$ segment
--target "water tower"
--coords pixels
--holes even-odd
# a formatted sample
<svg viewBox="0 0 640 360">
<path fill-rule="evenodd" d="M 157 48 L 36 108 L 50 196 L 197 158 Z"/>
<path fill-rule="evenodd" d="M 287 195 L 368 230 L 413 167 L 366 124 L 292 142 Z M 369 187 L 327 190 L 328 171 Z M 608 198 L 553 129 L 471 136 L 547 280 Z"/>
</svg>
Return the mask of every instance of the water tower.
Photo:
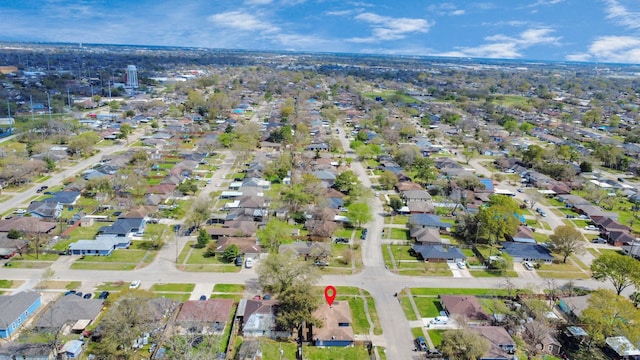
<svg viewBox="0 0 640 360">
<path fill-rule="evenodd" d="M 135 65 L 128 65 L 127 68 L 127 73 L 126 86 L 133 89 L 138 88 L 138 83 L 137 70 Z"/>
</svg>

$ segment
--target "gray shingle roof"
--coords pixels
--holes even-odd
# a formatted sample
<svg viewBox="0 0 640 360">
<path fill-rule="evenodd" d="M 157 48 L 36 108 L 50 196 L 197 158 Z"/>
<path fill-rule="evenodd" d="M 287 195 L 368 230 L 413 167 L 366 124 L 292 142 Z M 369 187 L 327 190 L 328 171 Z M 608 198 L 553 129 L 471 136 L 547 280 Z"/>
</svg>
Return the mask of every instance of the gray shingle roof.
<svg viewBox="0 0 640 360">
<path fill-rule="evenodd" d="M 40 294 L 33 291 L 25 291 L 13 295 L 5 296 L 0 296 L 0 328 L 6 329 L 9 325 L 19 318 L 21 314 L 25 312 L 40 296 Z"/>
</svg>

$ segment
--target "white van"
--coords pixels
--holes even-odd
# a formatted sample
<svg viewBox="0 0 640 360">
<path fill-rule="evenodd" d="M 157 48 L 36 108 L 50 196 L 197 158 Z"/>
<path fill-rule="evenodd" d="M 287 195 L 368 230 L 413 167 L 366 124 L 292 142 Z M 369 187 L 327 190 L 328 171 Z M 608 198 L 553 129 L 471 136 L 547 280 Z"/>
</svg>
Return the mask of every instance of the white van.
<svg viewBox="0 0 640 360">
<path fill-rule="evenodd" d="M 431 322 L 432 324 L 441 325 L 447 324 L 448 322 L 448 317 L 444 316 L 438 316 L 431 320 Z"/>
</svg>

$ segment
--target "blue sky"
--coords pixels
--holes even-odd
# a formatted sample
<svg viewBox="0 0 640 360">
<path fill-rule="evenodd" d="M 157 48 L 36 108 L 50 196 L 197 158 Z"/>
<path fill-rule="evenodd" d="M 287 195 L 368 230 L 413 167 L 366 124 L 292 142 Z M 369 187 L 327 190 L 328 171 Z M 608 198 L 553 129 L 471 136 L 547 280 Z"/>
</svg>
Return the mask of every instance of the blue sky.
<svg viewBox="0 0 640 360">
<path fill-rule="evenodd" d="M 492 0 L 460 1 L 396 0 L 112 0 L 0 0 L 0 40 L 183 46 L 261 50 L 284 50 L 441 56 L 634 63 L 640 63 L 640 0 Z"/>
</svg>

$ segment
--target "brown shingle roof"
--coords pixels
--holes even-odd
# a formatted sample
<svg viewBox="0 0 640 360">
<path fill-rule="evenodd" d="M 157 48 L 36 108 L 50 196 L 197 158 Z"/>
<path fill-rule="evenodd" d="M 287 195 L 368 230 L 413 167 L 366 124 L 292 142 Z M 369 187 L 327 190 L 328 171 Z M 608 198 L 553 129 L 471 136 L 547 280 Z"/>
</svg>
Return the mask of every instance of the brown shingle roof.
<svg viewBox="0 0 640 360">
<path fill-rule="evenodd" d="M 442 295 L 441 294 L 440 299 L 443 308 L 451 315 L 461 315 L 470 320 L 488 320 L 489 316 L 483 310 L 478 300 L 475 296 Z"/>
<path fill-rule="evenodd" d="M 213 322 L 224 323 L 228 321 L 233 304 L 233 300 L 229 299 L 211 299 L 207 300 L 192 300 L 184 302 L 176 319 L 177 323 L 192 322 Z"/>
<path fill-rule="evenodd" d="M 321 305 L 313 314 L 313 316 L 319 319 L 323 324 L 321 328 L 313 326 L 313 338 L 316 339 L 327 340 L 331 339 L 336 340 L 354 340 L 354 334 L 352 326 L 352 316 L 348 301 L 335 301 L 331 307 L 326 304 Z M 338 326 L 342 323 L 348 323 L 350 326 Z"/>
<path fill-rule="evenodd" d="M 32 217 L 15 217 L 15 218 L 0 220 L 0 232 L 8 232 L 12 229 L 19 230 L 23 229 L 29 232 L 43 233 L 47 233 L 57 227 L 55 222 L 44 221 L 38 218 Z"/>
</svg>

